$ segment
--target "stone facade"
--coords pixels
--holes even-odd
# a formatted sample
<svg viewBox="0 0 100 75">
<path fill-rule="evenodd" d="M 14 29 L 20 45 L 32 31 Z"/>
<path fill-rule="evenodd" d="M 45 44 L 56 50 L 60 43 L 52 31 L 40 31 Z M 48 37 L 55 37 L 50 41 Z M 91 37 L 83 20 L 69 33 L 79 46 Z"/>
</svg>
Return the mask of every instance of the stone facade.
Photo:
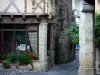
<svg viewBox="0 0 100 75">
<path fill-rule="evenodd" d="M 96 72 L 100 72 L 100 51 L 97 47 L 96 50 Z"/>
<path fill-rule="evenodd" d="M 57 7 L 56 5 L 57 9 L 57 20 L 56 25 L 57 23 L 56 30 L 56 35 L 58 39 L 61 34 L 63 29 L 67 28 L 73 21 L 74 20 L 73 16 L 72 5 L 72 0 L 57 0 Z M 60 50 L 56 50 L 59 52 L 56 52 L 57 56 L 56 58 L 58 61 L 58 63 L 67 63 L 68 57 L 70 53 L 71 47 L 70 43 L 71 45 L 71 38 L 68 36 L 67 36 L 65 37 L 64 38 L 60 44 L 59 42 L 59 46 L 61 47 L 57 48 Z"/>
<path fill-rule="evenodd" d="M 54 63 L 54 48 L 55 40 L 54 42 L 55 38 L 54 40 L 55 36 L 54 32 L 55 34 L 55 32 L 54 28 L 53 28 L 55 24 L 51 24 L 50 28 L 51 26 L 50 30 L 51 30 L 50 34 L 51 32 L 50 36 L 51 34 L 50 43 L 51 41 L 50 45 L 51 43 L 50 47 L 51 45 L 50 50 L 48 50 L 47 49 L 47 28 L 48 24 L 46 20 L 45 20 L 41 21 L 41 22 L 39 26 L 39 56 L 40 60 L 36 62 L 35 60 L 35 64 L 33 61 L 34 69 L 35 70 L 46 71 L 52 67 L 53 67 Z M 50 52 L 48 55 L 48 51 Z"/>
<path fill-rule="evenodd" d="M 79 28 L 80 32 L 79 30 L 80 40 L 80 53 L 79 51 L 80 58 L 80 62 L 79 75 L 83 75 L 82 74 L 84 75 L 86 70 L 87 72 L 87 75 L 92 74 L 90 75 L 94 75 L 95 71 L 95 66 L 94 68 L 95 61 L 93 53 L 94 54 L 95 54 L 94 47 L 94 43 L 93 38 L 94 40 L 93 35 L 93 17 L 92 19 L 93 15 L 92 13 L 81 13 L 81 17 L 80 30 Z M 87 71 L 88 69 L 90 71 Z M 86 27 L 84 26 L 87 25 Z M 84 35 L 86 36 L 81 36 Z"/>
<path fill-rule="evenodd" d="M 41 22 L 39 26 L 39 61 L 35 63 L 33 61 L 33 64 L 35 64 L 34 66 L 34 70 L 47 71 L 47 24 L 46 20 L 45 20 L 41 21 Z M 37 68 L 38 65 L 39 68 Z"/>
<path fill-rule="evenodd" d="M 8 24 L 6 25 L 12 24 L 16 24 L 17 26 L 17 24 L 38 25 L 38 45 L 39 59 L 35 61 L 36 60 L 33 60 L 33 64 L 34 70 L 43 71 L 47 71 L 48 69 L 48 65 L 53 66 L 54 62 L 53 60 L 54 60 L 54 49 L 55 45 L 54 47 L 55 41 L 54 42 L 55 38 L 55 21 L 54 23 L 55 19 L 55 0 L 20 0 L 22 1 L 18 0 L 1 0 L 0 7 L 1 7 L 0 12 L 0 24 Z M 49 49 L 53 51 L 53 53 L 50 53 L 52 54 L 48 56 L 47 44 L 49 43 L 50 44 L 50 48 Z M 47 39 L 48 33 L 48 27 L 50 24 L 50 42 L 48 42 L 48 37 Z M 52 60 L 52 62 L 48 62 L 50 61 Z"/>
<path fill-rule="evenodd" d="M 33 69 L 39 71 L 46 71 L 50 68 L 53 67 L 54 63 L 54 49 L 55 45 L 54 47 L 55 41 L 54 42 L 55 38 L 54 40 L 55 36 L 55 33 L 54 35 L 55 31 L 55 23 L 49 23 L 48 19 L 47 19 L 44 17 L 38 19 L 33 17 L 29 17 L 29 16 L 27 17 L 29 18 L 25 17 L 26 18 L 28 19 L 24 20 L 23 19 L 20 15 L 19 18 L 17 14 L 17 17 L 15 14 L 13 18 L 14 18 L 12 21 L 11 16 L 6 17 L 8 16 L 7 15 L 3 15 L 2 17 L 2 21 L 1 19 L 0 24 L 4 25 L 2 24 L 9 24 L 7 25 L 12 24 L 27 24 L 31 25 L 29 24 L 34 25 L 38 25 L 38 29 L 39 27 L 38 31 L 39 35 L 38 33 L 38 39 L 39 39 L 38 43 L 38 47 L 39 51 L 38 50 L 39 54 L 38 52 L 39 58 L 38 60 L 33 60 Z M 50 38 L 50 42 L 47 41 L 48 27 L 49 25 L 50 27 L 50 32 L 51 30 L 50 35 L 51 35 Z M 52 53 L 51 52 L 49 56 L 48 54 L 47 45 L 48 42 L 50 45 L 50 49 Z M 32 21 L 33 20 L 35 21 Z"/>
<path fill-rule="evenodd" d="M 96 71 L 99 72 L 100 72 L 100 48 L 98 48 L 100 47 L 96 48 Z M 95 0 L 95 13 L 99 13 L 100 11 L 100 0 Z"/>
</svg>

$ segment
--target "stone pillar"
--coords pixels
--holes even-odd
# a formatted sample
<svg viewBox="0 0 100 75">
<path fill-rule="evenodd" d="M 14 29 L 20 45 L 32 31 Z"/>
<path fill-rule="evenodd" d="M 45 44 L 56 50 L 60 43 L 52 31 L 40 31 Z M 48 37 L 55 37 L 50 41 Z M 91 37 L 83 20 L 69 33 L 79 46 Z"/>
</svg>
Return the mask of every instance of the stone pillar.
<svg viewBox="0 0 100 75">
<path fill-rule="evenodd" d="M 46 20 L 44 20 L 46 19 L 42 20 L 39 26 L 39 54 L 40 66 L 40 70 L 43 71 L 47 71 L 47 25 L 48 25 Z"/>
<path fill-rule="evenodd" d="M 51 29 L 50 33 L 51 37 L 50 42 L 51 56 L 51 67 L 55 66 L 54 65 L 54 58 L 55 52 L 54 54 L 55 50 L 54 52 L 55 48 L 55 28 L 54 30 L 55 24 L 51 24 Z"/>
<path fill-rule="evenodd" d="M 96 72 L 100 72 L 100 52 L 99 48 L 96 48 Z"/>
<path fill-rule="evenodd" d="M 93 13 L 91 12 L 81 12 L 80 18 L 79 33 L 79 38 L 80 42 L 79 40 L 80 45 L 79 58 L 80 56 L 79 61 L 80 59 L 79 75 L 95 75 L 95 56 L 94 41 L 94 30 L 93 17 Z"/>
</svg>

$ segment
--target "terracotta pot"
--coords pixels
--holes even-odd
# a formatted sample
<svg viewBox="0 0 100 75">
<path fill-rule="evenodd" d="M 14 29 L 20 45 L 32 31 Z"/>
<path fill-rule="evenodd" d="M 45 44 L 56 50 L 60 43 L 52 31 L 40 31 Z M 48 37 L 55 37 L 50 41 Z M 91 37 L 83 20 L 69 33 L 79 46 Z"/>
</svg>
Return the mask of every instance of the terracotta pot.
<svg viewBox="0 0 100 75">
<path fill-rule="evenodd" d="M 4 69 L 9 69 L 11 67 L 4 67 Z"/>
<path fill-rule="evenodd" d="M 23 66 L 28 66 L 28 64 L 23 64 Z"/>
<path fill-rule="evenodd" d="M 12 64 L 12 69 L 16 69 L 17 67 L 17 65 L 16 64 Z"/>
</svg>

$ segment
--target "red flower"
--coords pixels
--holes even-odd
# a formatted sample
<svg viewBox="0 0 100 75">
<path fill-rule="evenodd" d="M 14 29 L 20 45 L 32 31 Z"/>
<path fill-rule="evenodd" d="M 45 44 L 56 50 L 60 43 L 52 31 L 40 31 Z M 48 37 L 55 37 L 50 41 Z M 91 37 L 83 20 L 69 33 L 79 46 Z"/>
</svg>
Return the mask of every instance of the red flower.
<svg viewBox="0 0 100 75">
<path fill-rule="evenodd" d="M 33 56 L 33 52 L 31 52 L 30 51 L 29 56 Z"/>
<path fill-rule="evenodd" d="M 2 63 L 6 60 L 1 60 L 0 62 Z"/>
</svg>

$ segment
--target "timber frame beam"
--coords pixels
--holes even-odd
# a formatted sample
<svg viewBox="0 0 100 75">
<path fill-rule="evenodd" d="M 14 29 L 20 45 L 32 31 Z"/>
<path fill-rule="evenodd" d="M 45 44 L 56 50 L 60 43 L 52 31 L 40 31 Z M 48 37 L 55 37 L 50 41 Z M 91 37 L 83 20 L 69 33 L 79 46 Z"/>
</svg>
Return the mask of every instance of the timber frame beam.
<svg viewBox="0 0 100 75">
<path fill-rule="evenodd" d="M 16 24 L 21 23 L 19 24 L 28 23 L 41 23 L 39 22 L 43 19 L 46 19 L 48 23 L 56 23 L 56 20 L 54 15 L 43 14 L 39 15 L 30 13 L 30 15 L 28 12 L 28 14 L 14 13 L 15 14 L 9 13 L 0 13 L 0 24 L 3 24 L 12 23 L 10 24 L 15 23 Z"/>
</svg>

